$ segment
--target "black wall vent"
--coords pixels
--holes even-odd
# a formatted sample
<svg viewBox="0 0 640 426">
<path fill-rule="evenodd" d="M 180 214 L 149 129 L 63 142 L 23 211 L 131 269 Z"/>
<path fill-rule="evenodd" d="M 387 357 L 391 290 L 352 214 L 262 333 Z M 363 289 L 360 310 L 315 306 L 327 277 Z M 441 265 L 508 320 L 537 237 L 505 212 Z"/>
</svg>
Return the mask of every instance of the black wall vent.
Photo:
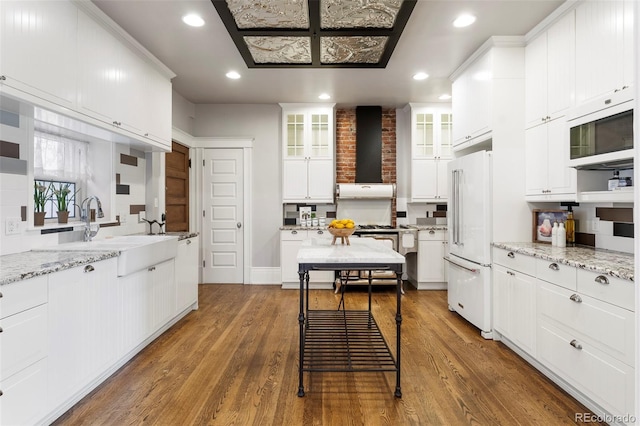
<svg viewBox="0 0 640 426">
<path fill-rule="evenodd" d="M 358 106 L 356 109 L 356 168 L 355 183 L 382 183 L 382 110 L 381 106 Z"/>
</svg>

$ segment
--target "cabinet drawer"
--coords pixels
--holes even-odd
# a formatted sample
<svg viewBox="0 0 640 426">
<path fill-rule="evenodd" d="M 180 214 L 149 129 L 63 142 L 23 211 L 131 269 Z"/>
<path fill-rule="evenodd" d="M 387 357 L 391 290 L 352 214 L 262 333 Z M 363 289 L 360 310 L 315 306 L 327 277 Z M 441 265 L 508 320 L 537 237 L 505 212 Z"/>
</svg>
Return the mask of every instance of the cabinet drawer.
<svg viewBox="0 0 640 426">
<path fill-rule="evenodd" d="M 551 284 L 539 281 L 539 286 L 537 303 L 539 320 L 547 320 L 564 327 L 572 332 L 572 337 L 585 342 L 603 352 L 629 365 L 634 365 L 634 355 L 635 333 L 634 314 L 629 311 L 601 301 L 580 293 L 570 291 Z"/>
<path fill-rule="evenodd" d="M 629 310 L 634 311 L 635 286 L 634 282 L 607 275 L 599 274 L 595 272 L 578 269 L 577 274 L 577 290 L 580 292 L 595 298 Z"/>
<path fill-rule="evenodd" d="M 420 230 L 418 233 L 418 241 L 442 241 L 446 240 L 446 232 L 448 231 L 442 230 Z"/>
<path fill-rule="evenodd" d="M 536 277 L 540 279 L 560 286 L 572 290 L 576 291 L 576 268 L 572 266 L 568 266 L 560 263 L 542 259 L 536 259 Z"/>
<path fill-rule="evenodd" d="M 318 229 L 312 229 L 314 230 L 310 230 L 306 231 L 307 238 L 314 239 L 312 238 L 323 239 L 332 239 L 333 237 L 329 232 L 328 230 Z"/>
<path fill-rule="evenodd" d="M 0 334 L 0 357 L 2 361 L 0 365 L 0 378 L 7 378 L 47 355 L 47 304 L 39 306 L 0 320 L 0 326 L 2 330 Z"/>
<path fill-rule="evenodd" d="M 44 413 L 44 410 L 49 408 L 47 393 L 47 359 L 45 358 L 14 375 L 9 378 L 0 380 L 0 389 L 3 394 L 0 398 L 0 424 L 5 425 L 16 425 L 39 424 Z"/>
<path fill-rule="evenodd" d="M 281 240 L 285 241 L 301 241 L 307 239 L 307 230 L 282 230 L 281 233 Z"/>
<path fill-rule="evenodd" d="M 634 369 L 600 351 L 572 335 L 565 329 L 541 320 L 538 325 L 537 336 L 538 358 L 542 363 L 613 415 L 620 415 L 634 413 Z M 581 349 L 572 346 L 572 342 Z"/>
<path fill-rule="evenodd" d="M 535 263 L 536 259 L 534 257 L 507 250 L 497 248 L 493 248 L 493 262 L 507 267 L 516 271 L 530 275 L 535 277 Z"/>
<path fill-rule="evenodd" d="M 48 296 L 47 289 L 48 277 L 44 275 L 29 279 L 23 280 L 0 286 L 0 293 L 3 295 L 0 298 L 0 318 L 4 318 L 33 307 L 46 303 Z"/>
</svg>

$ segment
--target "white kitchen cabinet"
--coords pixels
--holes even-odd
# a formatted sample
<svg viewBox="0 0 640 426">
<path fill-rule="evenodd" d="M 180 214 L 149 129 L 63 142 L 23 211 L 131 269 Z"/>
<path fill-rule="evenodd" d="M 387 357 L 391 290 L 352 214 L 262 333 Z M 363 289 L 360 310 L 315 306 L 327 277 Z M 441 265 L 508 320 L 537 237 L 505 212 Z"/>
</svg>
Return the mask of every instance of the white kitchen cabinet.
<svg viewBox="0 0 640 426">
<path fill-rule="evenodd" d="M 446 202 L 448 192 L 447 177 L 447 163 L 452 157 L 453 136 L 452 132 L 453 124 L 451 108 L 446 106 L 430 107 L 417 104 L 410 104 L 411 112 L 411 135 L 412 143 L 411 182 L 411 202 Z"/>
<path fill-rule="evenodd" d="M 418 251 L 416 256 L 407 256 L 407 274 L 409 279 L 418 290 L 428 290 L 447 289 L 447 280 L 448 282 L 446 263 L 444 257 L 448 255 L 448 242 L 447 231 L 443 229 L 418 230 Z"/>
<path fill-rule="evenodd" d="M 491 132 L 492 110 L 491 106 L 492 100 L 493 61 L 493 53 L 490 49 L 481 56 L 452 82 L 452 107 L 453 115 L 456 119 L 456 125 L 453 129 L 453 147 L 471 142 L 476 138 L 482 139 Z"/>
<path fill-rule="evenodd" d="M 47 358 L 44 358 L 8 378 L 0 378 L 0 389 L 3 393 L 0 397 L 0 424 L 5 425 L 22 425 L 39 424 L 47 407 L 48 396 L 47 393 L 47 375 L 48 369 L 47 362 Z"/>
<path fill-rule="evenodd" d="M 49 276 L 48 288 L 49 294 L 48 312 L 49 334 L 49 367 L 48 381 L 50 410 L 65 403 L 115 362 L 119 355 L 116 343 L 121 323 L 118 316 L 117 261 L 116 257 L 105 260 L 57 272 Z"/>
<path fill-rule="evenodd" d="M 530 276 L 495 263 L 493 269 L 493 329 L 514 343 L 521 349 L 534 356 L 536 345 L 536 282 L 535 277 Z"/>
<path fill-rule="evenodd" d="M 79 86 L 78 107 L 81 112 L 139 135 L 144 133 L 145 80 L 144 79 L 145 69 L 143 61 L 117 39 L 105 28 L 82 11 L 78 13 L 78 59 Z"/>
<path fill-rule="evenodd" d="M 525 134 L 525 194 L 527 201 L 565 201 L 576 200 L 577 194 L 577 170 L 567 166 L 569 156 L 568 129 L 564 116 L 556 119 L 546 121 L 536 126 L 526 129 Z"/>
<path fill-rule="evenodd" d="M 576 72 L 575 76 L 576 86 L 576 104 L 581 103 L 622 90 L 631 91 L 634 83 L 634 68 L 633 63 L 634 51 L 633 23 L 634 19 L 634 1 L 588 1 L 580 3 L 576 10 Z"/>
<path fill-rule="evenodd" d="M 540 125 L 565 115 L 567 110 L 573 106 L 575 94 L 575 12 L 571 10 L 548 29 L 527 45 L 525 49 L 525 96 L 526 100 L 525 111 L 526 128 Z M 562 141 L 567 145 L 567 141 Z"/>
<path fill-rule="evenodd" d="M 175 314 L 178 314 L 190 307 L 197 308 L 198 298 L 198 291 L 199 251 L 199 236 L 189 238 L 178 241 L 178 251 L 175 260 L 176 305 Z"/>
<path fill-rule="evenodd" d="M 296 104 L 281 104 L 282 110 L 283 158 L 283 202 L 308 202 L 333 203 L 335 181 L 335 130 L 333 105 L 309 106 L 304 106 Z"/>
<path fill-rule="evenodd" d="M 125 355 L 143 342 L 172 318 L 174 314 L 176 303 L 175 270 L 175 259 L 171 259 L 131 274 L 118 277 L 117 284 L 121 297 L 122 311 L 122 328 L 120 334 L 121 344 Z"/>
<path fill-rule="evenodd" d="M 328 231 L 312 229 L 308 230 L 300 229 L 294 230 L 282 230 L 280 233 L 281 280 L 284 287 L 299 288 L 299 280 L 297 254 L 304 240 L 312 238 L 319 238 L 328 240 L 332 239 L 332 235 Z M 319 286 L 325 287 L 334 283 L 334 271 L 309 271 L 311 288 Z"/>
<path fill-rule="evenodd" d="M 537 348 L 540 362 L 610 413 L 616 415 L 634 413 L 634 361 L 635 329 L 633 312 L 618 307 L 577 292 L 542 281 L 537 294 L 538 311 Z"/>
<path fill-rule="evenodd" d="M 40 276 L 34 278 L 4 285 L 0 289 L 0 379 L 0 424 L 34 424 L 44 415 L 47 406 L 47 365 L 48 347 L 47 334 L 48 330 L 47 319 L 47 276 Z"/>
<path fill-rule="evenodd" d="M 77 7 L 70 2 L 36 1 L 0 1 L 0 72 L 2 87 L 6 86 L 66 108 L 75 108 L 76 102 L 77 52 L 76 48 L 77 32 Z"/>
</svg>

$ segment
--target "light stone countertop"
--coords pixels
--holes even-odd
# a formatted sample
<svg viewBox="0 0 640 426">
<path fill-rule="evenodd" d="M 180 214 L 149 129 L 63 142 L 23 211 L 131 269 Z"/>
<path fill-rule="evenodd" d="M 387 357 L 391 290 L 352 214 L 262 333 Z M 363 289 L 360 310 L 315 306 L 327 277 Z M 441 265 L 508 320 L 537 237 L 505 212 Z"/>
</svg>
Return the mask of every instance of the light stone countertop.
<svg viewBox="0 0 640 426">
<path fill-rule="evenodd" d="M 420 231 L 427 230 L 435 230 L 433 231 L 440 230 L 448 230 L 448 229 L 447 225 L 417 225 L 413 224 L 411 225 L 406 225 L 411 229 L 416 229 Z"/>
<path fill-rule="evenodd" d="M 405 258 L 401 255 L 383 244 L 375 240 L 367 238 L 356 238 L 350 240 L 351 245 L 341 244 L 332 245 L 328 239 L 315 239 L 305 240 L 302 244 L 297 256 L 297 263 L 322 264 L 337 264 L 341 263 L 348 264 L 400 264 L 405 263 Z"/>
<path fill-rule="evenodd" d="M 632 281 L 634 280 L 634 255 L 627 253 L 587 247 L 567 247 L 565 248 L 553 247 L 549 244 L 534 243 L 530 242 L 526 243 L 513 242 L 505 243 L 493 243 L 494 247 L 512 251 L 518 253 L 559 263 Z"/>
<path fill-rule="evenodd" d="M 121 251 L 115 250 L 113 251 L 94 251 L 90 252 L 82 251 L 30 251 L 0 256 L 0 286 L 6 284 L 68 269 L 118 256 Z"/>
</svg>

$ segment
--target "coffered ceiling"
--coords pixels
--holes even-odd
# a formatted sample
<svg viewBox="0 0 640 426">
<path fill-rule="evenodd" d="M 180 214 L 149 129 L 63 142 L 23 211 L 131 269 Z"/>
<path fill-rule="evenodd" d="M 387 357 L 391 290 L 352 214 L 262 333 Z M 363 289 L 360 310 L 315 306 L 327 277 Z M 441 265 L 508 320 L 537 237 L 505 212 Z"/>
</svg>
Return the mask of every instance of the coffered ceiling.
<svg viewBox="0 0 640 426">
<path fill-rule="evenodd" d="M 340 106 L 370 105 L 401 106 L 409 102 L 442 102 L 438 96 L 451 91 L 449 76 L 470 55 L 492 35 L 524 35 L 561 4 L 563 0 L 417 0 L 386 66 L 378 68 L 360 67 L 299 68 L 291 67 L 252 67 L 245 61 L 213 2 L 227 2 L 222 0 L 120 0 L 92 0 L 96 5 L 178 75 L 172 80 L 175 91 L 191 102 L 197 104 L 257 104 L 287 102 L 319 102 L 318 95 L 325 92 Z M 478 17 L 474 24 L 465 28 L 454 28 L 452 22 L 460 13 L 469 13 Z M 180 20 L 187 13 L 198 13 L 204 20 L 204 26 L 197 28 L 188 27 Z M 392 0 L 356 0 L 362 4 L 393 4 Z M 418 72 L 428 73 L 429 77 L 419 82 L 411 77 Z M 238 72 L 242 78 L 232 80 L 224 76 L 230 70 Z M 347 0 L 334 0 L 331 4 L 341 5 L 353 3 Z M 258 3 L 256 0 L 236 1 L 242 3 Z M 249 17 L 246 26 L 255 21 L 255 17 Z M 288 0 L 293 4 L 304 0 Z"/>
<path fill-rule="evenodd" d="M 358 68 L 385 68 L 392 53 L 415 5 L 416 0 L 225 0 L 211 0 L 248 67 L 313 68 L 343 67 Z"/>
</svg>

